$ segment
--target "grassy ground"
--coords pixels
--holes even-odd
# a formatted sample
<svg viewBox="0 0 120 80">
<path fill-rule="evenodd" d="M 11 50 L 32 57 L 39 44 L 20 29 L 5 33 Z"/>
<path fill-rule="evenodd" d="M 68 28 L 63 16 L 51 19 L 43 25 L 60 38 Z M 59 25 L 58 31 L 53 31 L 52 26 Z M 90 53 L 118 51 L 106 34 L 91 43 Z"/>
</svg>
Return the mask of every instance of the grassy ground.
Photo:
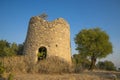
<svg viewBox="0 0 120 80">
<path fill-rule="evenodd" d="M 112 72 L 100 71 L 96 71 L 92 72 L 86 71 L 87 72 L 83 72 L 78 74 L 70 73 L 72 74 L 15 74 L 14 76 L 14 80 L 114 80 L 116 79 L 113 79 L 113 75 L 114 73 L 117 77 L 117 79 L 115 80 L 119 80 L 120 80 L 120 72 Z"/>
<path fill-rule="evenodd" d="M 25 58 L 21 56 L 22 57 L 12 57 L 0 58 L 0 63 L 1 61 L 4 67 L 5 72 L 3 73 L 6 73 L 2 75 L 2 77 L 7 79 L 8 78 L 15 78 L 13 79 L 8 79 L 11 80 L 120 80 L 120 72 L 101 71 L 93 71 L 93 72 L 80 70 L 73 65 L 73 67 L 71 64 L 71 66 L 66 62 L 62 59 L 60 59 L 57 57 L 50 57 L 44 60 L 40 61 L 36 64 L 31 63 L 30 61 L 26 61 L 26 58 Z M 113 79 L 113 76 L 117 76 L 117 79 Z M 75 73 L 76 71 L 77 70 L 78 73 Z M 12 74 L 12 76 L 9 75 Z M 1 80 L 1 77 L 0 79 Z"/>
</svg>

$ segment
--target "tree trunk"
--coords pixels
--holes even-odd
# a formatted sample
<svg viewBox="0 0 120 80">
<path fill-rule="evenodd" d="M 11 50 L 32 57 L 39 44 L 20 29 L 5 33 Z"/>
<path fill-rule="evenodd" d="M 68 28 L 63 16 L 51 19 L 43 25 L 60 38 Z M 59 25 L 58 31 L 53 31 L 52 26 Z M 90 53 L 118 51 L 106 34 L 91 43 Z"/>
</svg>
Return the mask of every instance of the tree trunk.
<svg viewBox="0 0 120 80">
<path fill-rule="evenodd" d="M 89 70 L 91 70 L 91 71 L 95 68 L 96 58 L 97 57 L 92 56 L 91 59 L 91 64 Z"/>
</svg>

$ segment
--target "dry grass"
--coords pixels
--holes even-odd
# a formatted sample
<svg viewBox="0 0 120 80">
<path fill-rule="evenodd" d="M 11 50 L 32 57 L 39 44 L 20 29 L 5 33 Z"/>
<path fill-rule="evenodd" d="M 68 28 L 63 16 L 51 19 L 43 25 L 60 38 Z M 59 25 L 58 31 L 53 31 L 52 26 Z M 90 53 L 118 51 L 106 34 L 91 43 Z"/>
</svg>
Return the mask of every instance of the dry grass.
<svg viewBox="0 0 120 80">
<path fill-rule="evenodd" d="M 116 72 L 102 71 L 92 71 L 94 72 L 86 71 L 82 71 L 76 74 L 77 73 L 74 73 L 75 68 L 69 66 L 71 65 L 67 64 L 64 60 L 57 58 L 59 57 L 50 57 L 45 60 L 43 60 L 35 64 L 31 63 L 30 61 L 26 61 L 25 57 L 23 56 L 19 57 L 14 57 L 0 58 L 0 62 L 2 62 L 3 63 L 6 70 L 6 73 L 2 76 L 8 77 L 9 73 L 12 73 L 14 76 L 14 80 L 116 80 L 114 79 L 113 79 L 113 75 L 116 75 L 117 76 L 117 80 L 120 80 L 120 72 Z"/>
<path fill-rule="evenodd" d="M 71 68 L 69 64 L 63 60 L 58 58 L 59 57 L 48 57 L 47 59 L 40 61 L 36 64 L 29 65 L 32 67 L 29 67 L 29 68 L 28 72 L 32 73 L 36 72 L 34 73 L 46 73 L 44 74 L 48 73 L 46 74 L 50 73 L 49 74 L 55 73 L 59 74 L 63 73 L 67 73 L 71 72 Z"/>
<path fill-rule="evenodd" d="M 23 70 L 25 67 L 26 66 L 25 61 L 25 57 L 23 56 L 14 56 L 10 57 L 6 57 L 0 58 L 0 63 L 1 61 L 3 65 L 4 65 L 6 73 L 17 71 L 17 72 L 22 71 L 23 71 Z"/>
<path fill-rule="evenodd" d="M 58 58 L 59 57 L 48 57 L 47 59 L 39 61 L 39 62 L 35 64 L 29 61 L 26 61 L 26 58 L 23 56 L 18 57 L 16 56 L 12 56 L 14 57 L 10 57 L 0 58 L 0 62 L 2 62 L 5 68 L 6 72 L 7 73 L 11 72 L 18 73 L 63 73 L 63 72 L 65 73 L 70 72 L 71 69 L 70 68 L 69 64 L 63 60 Z"/>
</svg>

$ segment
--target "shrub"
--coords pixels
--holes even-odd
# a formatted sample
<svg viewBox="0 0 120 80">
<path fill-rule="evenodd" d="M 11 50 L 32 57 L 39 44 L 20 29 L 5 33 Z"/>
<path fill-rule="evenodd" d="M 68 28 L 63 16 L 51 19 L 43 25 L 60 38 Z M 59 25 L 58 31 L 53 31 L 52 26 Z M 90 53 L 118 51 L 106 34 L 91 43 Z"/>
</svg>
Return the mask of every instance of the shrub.
<svg viewBox="0 0 120 80">
<path fill-rule="evenodd" d="M 14 79 L 14 75 L 10 73 L 8 77 L 8 80 L 13 80 Z"/>
<path fill-rule="evenodd" d="M 116 70 L 116 68 L 113 62 L 109 61 L 103 61 L 105 62 L 99 61 L 97 65 L 98 68 L 101 69 L 111 71 Z"/>
<path fill-rule="evenodd" d="M 0 77 L 2 77 L 2 75 L 5 71 L 5 69 L 1 61 L 0 63 Z"/>
</svg>

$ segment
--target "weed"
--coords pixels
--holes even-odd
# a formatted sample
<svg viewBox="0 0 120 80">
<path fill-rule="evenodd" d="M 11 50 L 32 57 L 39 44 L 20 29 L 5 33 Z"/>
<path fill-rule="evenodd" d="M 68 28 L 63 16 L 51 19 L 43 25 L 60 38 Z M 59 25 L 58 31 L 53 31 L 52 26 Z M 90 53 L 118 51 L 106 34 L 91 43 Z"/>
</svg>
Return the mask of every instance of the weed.
<svg viewBox="0 0 120 80">
<path fill-rule="evenodd" d="M 11 72 L 8 77 L 8 80 L 13 80 L 14 78 L 14 76 Z"/>
</svg>

